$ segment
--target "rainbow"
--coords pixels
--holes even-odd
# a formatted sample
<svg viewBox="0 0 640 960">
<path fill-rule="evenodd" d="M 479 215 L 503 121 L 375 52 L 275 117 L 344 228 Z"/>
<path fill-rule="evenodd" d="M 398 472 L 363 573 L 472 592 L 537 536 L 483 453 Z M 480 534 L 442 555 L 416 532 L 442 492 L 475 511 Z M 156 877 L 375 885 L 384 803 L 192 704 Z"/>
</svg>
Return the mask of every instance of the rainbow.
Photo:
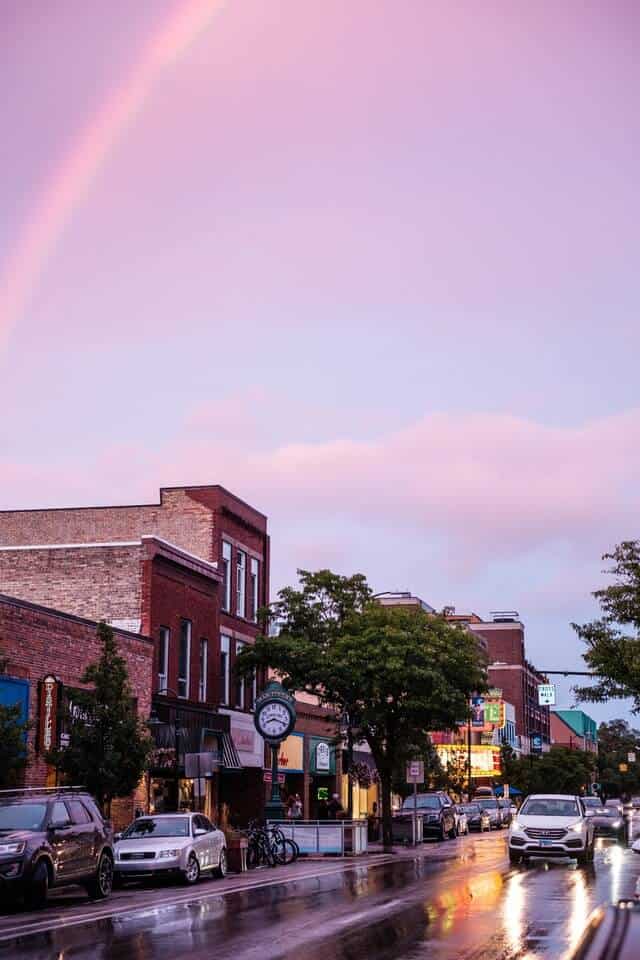
<svg viewBox="0 0 640 960">
<path fill-rule="evenodd" d="M 0 346 L 7 340 L 9 333 L 25 309 L 47 260 L 75 210 L 86 194 L 110 150 L 142 108 L 161 72 L 181 57 L 192 43 L 208 26 L 213 16 L 223 5 L 223 0 L 180 0 L 154 32 L 122 85 L 111 94 L 74 140 L 61 163 L 46 182 L 36 203 L 21 226 L 15 243 L 4 264 L 0 278 Z"/>
</svg>

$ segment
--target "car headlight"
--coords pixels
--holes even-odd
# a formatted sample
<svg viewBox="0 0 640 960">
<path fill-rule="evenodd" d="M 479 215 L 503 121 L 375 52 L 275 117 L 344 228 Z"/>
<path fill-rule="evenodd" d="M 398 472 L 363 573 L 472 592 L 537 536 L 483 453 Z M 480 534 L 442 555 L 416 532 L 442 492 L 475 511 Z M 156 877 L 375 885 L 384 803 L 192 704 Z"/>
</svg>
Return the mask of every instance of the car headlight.
<svg viewBox="0 0 640 960">
<path fill-rule="evenodd" d="M 26 845 L 24 841 L 19 842 L 7 843 L 0 844 L 0 855 L 12 855 L 10 854 L 18 855 L 23 853 Z"/>
<path fill-rule="evenodd" d="M 177 849 L 166 849 L 160 851 L 158 855 L 159 858 L 173 858 L 179 856 L 181 850 Z"/>
<path fill-rule="evenodd" d="M 621 826 L 623 821 L 621 819 L 617 819 L 612 823 L 613 829 L 617 829 Z"/>
<path fill-rule="evenodd" d="M 570 826 L 569 829 L 574 832 L 579 833 L 583 830 L 584 825 L 584 821 L 580 821 Z"/>
</svg>

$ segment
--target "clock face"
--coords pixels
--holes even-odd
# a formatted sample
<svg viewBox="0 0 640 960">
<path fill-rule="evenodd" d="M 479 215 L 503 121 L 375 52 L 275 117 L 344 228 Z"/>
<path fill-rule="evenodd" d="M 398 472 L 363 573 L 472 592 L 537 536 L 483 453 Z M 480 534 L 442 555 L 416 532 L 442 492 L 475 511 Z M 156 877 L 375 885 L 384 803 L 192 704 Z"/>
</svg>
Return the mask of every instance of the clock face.
<svg viewBox="0 0 640 960">
<path fill-rule="evenodd" d="M 288 731 L 291 725 L 291 715 L 285 705 L 276 701 L 272 701 L 265 704 L 259 711 L 257 719 L 259 728 L 265 738 L 276 740 L 281 739 Z"/>
</svg>

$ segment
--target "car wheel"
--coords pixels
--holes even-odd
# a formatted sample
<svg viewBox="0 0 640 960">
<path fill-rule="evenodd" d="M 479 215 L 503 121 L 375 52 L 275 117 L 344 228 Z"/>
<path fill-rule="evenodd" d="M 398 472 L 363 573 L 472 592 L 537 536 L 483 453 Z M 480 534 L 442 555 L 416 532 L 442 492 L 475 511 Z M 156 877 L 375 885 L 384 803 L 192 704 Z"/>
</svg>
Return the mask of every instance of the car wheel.
<svg viewBox="0 0 640 960">
<path fill-rule="evenodd" d="M 193 852 L 189 858 L 186 869 L 184 872 L 184 879 L 187 884 L 190 885 L 197 883 L 200 875 L 200 870 L 199 863 L 195 854 Z"/>
<path fill-rule="evenodd" d="M 448 835 L 445 828 L 444 823 L 442 823 L 441 822 L 439 839 L 442 841 L 446 840 Z"/>
<path fill-rule="evenodd" d="M 217 868 L 213 871 L 215 876 L 221 879 L 225 877 L 227 873 L 227 857 L 226 848 L 222 846 L 220 853 L 219 863 Z"/>
<path fill-rule="evenodd" d="M 49 873 L 46 861 L 40 860 L 36 866 L 27 892 L 25 896 L 26 903 L 30 908 L 37 909 L 43 908 L 46 904 L 49 885 Z"/>
<path fill-rule="evenodd" d="M 522 855 L 515 852 L 509 849 L 509 859 L 511 864 L 519 864 L 522 859 Z"/>
<path fill-rule="evenodd" d="M 96 874 L 86 885 L 86 889 L 91 899 L 101 900 L 109 897 L 112 891 L 113 885 L 113 862 L 109 854 L 104 850 L 100 857 Z"/>
</svg>

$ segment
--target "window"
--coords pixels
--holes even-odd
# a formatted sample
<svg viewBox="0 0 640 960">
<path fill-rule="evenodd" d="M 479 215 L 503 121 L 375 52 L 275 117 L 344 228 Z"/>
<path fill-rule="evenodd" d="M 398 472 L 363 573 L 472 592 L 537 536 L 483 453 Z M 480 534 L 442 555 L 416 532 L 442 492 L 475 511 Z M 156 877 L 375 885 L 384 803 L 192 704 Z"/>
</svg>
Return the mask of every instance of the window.
<svg viewBox="0 0 640 960">
<path fill-rule="evenodd" d="M 245 705 L 245 684 L 243 679 L 237 677 L 236 684 L 236 706 L 241 709 L 244 709 Z M 244 647 L 243 641 L 236 641 L 236 659 Z"/>
<path fill-rule="evenodd" d="M 221 701 L 225 704 L 229 704 L 230 694 L 230 665 L 229 661 L 230 653 L 230 637 L 222 634 L 220 642 L 220 673 L 222 686 L 221 695 Z"/>
<path fill-rule="evenodd" d="M 159 634 L 158 663 L 158 691 L 166 690 L 168 686 L 168 670 L 170 631 L 167 627 L 160 627 Z"/>
<path fill-rule="evenodd" d="M 232 548 L 230 543 L 222 540 L 222 548 L 223 586 L 223 610 L 230 612 L 231 608 L 231 570 Z"/>
<path fill-rule="evenodd" d="M 250 558 L 250 571 L 251 613 L 251 620 L 255 622 L 257 619 L 257 613 L 259 605 L 259 561 L 254 558 Z"/>
<path fill-rule="evenodd" d="M 67 803 L 74 824 L 83 825 L 91 822 L 91 818 L 84 806 L 79 800 L 69 800 Z"/>
<path fill-rule="evenodd" d="M 236 616 L 245 617 L 246 613 L 245 599 L 246 589 L 246 554 L 238 549 L 236 559 Z"/>
<path fill-rule="evenodd" d="M 70 823 L 70 820 L 66 804 L 60 801 L 56 801 L 53 805 L 51 814 L 50 823 L 53 825 L 66 825 Z"/>
<path fill-rule="evenodd" d="M 200 640 L 199 673 L 199 701 L 205 702 L 207 698 L 207 682 L 208 660 L 208 643 L 207 639 L 203 638 Z"/>
<path fill-rule="evenodd" d="M 187 620 L 182 620 L 181 623 L 177 688 L 178 696 L 184 698 L 189 698 L 189 681 L 190 667 L 191 645 L 191 622 Z"/>
</svg>

